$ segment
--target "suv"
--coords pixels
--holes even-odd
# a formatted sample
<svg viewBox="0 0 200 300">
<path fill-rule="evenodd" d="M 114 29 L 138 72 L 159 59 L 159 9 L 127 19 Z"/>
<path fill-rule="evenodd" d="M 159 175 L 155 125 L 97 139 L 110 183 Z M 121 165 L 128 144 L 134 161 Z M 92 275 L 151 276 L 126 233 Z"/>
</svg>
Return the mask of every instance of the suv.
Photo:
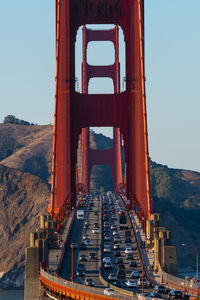
<svg viewBox="0 0 200 300">
<path fill-rule="evenodd" d="M 126 278 L 126 274 L 125 270 L 121 269 L 118 269 L 116 274 L 117 278 L 121 279 L 125 279 Z"/>
</svg>

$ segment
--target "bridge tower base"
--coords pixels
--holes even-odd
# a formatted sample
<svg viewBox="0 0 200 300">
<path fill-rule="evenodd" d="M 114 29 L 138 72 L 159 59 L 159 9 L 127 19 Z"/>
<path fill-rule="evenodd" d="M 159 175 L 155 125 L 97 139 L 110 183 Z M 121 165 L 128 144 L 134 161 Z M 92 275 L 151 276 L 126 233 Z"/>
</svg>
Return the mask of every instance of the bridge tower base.
<svg viewBox="0 0 200 300">
<path fill-rule="evenodd" d="M 43 294 L 43 289 L 40 282 L 39 261 L 39 248 L 37 247 L 27 247 L 25 253 L 25 273 L 24 294 L 24 300 L 42 300 L 46 299 L 42 296 Z"/>
</svg>

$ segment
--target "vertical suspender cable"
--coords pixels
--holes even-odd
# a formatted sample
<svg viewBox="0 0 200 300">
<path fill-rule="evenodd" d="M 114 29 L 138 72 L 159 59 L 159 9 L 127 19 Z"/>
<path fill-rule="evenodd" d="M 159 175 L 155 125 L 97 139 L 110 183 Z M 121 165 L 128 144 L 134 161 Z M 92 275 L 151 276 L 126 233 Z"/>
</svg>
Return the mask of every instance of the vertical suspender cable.
<svg viewBox="0 0 200 300">
<path fill-rule="evenodd" d="M 56 161 L 56 151 L 57 131 L 57 118 L 58 98 L 58 85 L 59 65 L 59 51 L 60 31 L 60 11 L 61 9 L 60 0 L 58 0 L 57 3 L 56 12 L 57 10 L 56 23 L 56 69 L 55 88 L 55 101 L 54 120 L 54 124 L 53 143 L 53 149 L 52 168 L 52 178 L 51 195 L 51 199 L 50 214 L 52 219 L 54 218 L 54 214 L 55 196 L 55 181 Z"/>
<path fill-rule="evenodd" d="M 145 131 L 144 135 L 145 155 L 145 159 L 146 177 L 147 193 L 148 213 L 148 219 L 150 219 L 151 215 L 151 205 L 150 188 L 149 169 L 149 161 L 148 142 L 147 123 L 146 104 L 145 82 L 144 69 L 144 61 L 143 42 L 142 27 L 141 8 L 141 0 L 138 0 L 138 4 L 139 22 L 139 30 L 140 46 L 140 50 L 141 70 L 141 75 L 142 91 L 142 95 L 143 115 L 143 119 L 144 131 Z"/>
</svg>

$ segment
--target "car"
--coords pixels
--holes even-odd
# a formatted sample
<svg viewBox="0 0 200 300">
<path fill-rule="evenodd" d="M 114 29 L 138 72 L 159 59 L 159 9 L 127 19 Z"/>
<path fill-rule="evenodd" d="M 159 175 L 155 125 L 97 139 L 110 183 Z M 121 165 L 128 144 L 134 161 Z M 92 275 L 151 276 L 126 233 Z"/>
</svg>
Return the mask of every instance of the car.
<svg viewBox="0 0 200 300">
<path fill-rule="evenodd" d="M 119 258 L 120 257 L 116 258 L 116 264 L 123 264 L 123 259 L 121 257 Z"/>
<path fill-rule="evenodd" d="M 108 262 L 104 263 L 104 268 L 107 269 L 112 269 L 113 267 L 112 263 L 111 262 Z"/>
<path fill-rule="evenodd" d="M 90 238 L 88 234 L 84 234 L 83 236 L 83 240 L 89 239 Z"/>
<path fill-rule="evenodd" d="M 116 257 L 122 256 L 121 255 L 121 254 L 119 250 L 114 251 L 114 254 L 112 254 Z"/>
<path fill-rule="evenodd" d="M 116 274 L 117 278 L 121 279 L 125 279 L 126 278 L 126 274 L 125 270 L 121 269 L 118 269 Z"/>
<path fill-rule="evenodd" d="M 77 249 L 78 247 L 78 243 L 74 243 L 76 242 L 72 243 L 71 243 L 70 247 L 74 249 Z"/>
<path fill-rule="evenodd" d="M 86 255 L 82 255 L 79 257 L 79 261 L 83 261 L 87 262 L 87 256 Z"/>
<path fill-rule="evenodd" d="M 131 278 L 137 279 L 141 276 L 140 275 L 139 271 L 132 271 L 131 276 Z"/>
<path fill-rule="evenodd" d="M 119 232 L 116 230 L 113 231 L 113 236 L 119 236 Z"/>
<path fill-rule="evenodd" d="M 119 244 L 114 244 L 114 250 L 120 250 L 121 249 Z"/>
<path fill-rule="evenodd" d="M 104 295 L 107 296 L 116 296 L 117 295 L 116 291 L 112 290 L 114 289 L 109 288 L 105 288 L 104 291 Z"/>
<path fill-rule="evenodd" d="M 129 242 L 127 245 L 126 243 L 125 249 L 131 249 L 132 251 L 132 246 Z"/>
<path fill-rule="evenodd" d="M 91 259 L 95 259 L 96 261 L 97 257 L 96 253 L 92 252 L 89 254 L 89 258 Z"/>
<path fill-rule="evenodd" d="M 150 292 L 150 297 L 153 299 L 158 299 L 162 298 L 161 294 L 158 292 L 152 292 L 151 294 Z"/>
<path fill-rule="evenodd" d="M 125 254 L 132 254 L 133 252 L 133 250 L 129 248 L 126 248 L 125 250 Z"/>
<path fill-rule="evenodd" d="M 148 292 L 144 292 L 146 291 L 142 292 L 144 293 L 138 294 L 138 299 L 144 299 L 144 296 L 146 300 L 150 299 L 150 293 Z"/>
<path fill-rule="evenodd" d="M 125 280 L 125 286 L 131 288 L 136 288 L 137 286 L 136 281 L 127 280 L 126 282 Z"/>
<path fill-rule="evenodd" d="M 125 237 L 131 237 L 131 231 L 130 230 L 126 230 L 125 233 Z"/>
<path fill-rule="evenodd" d="M 76 276 L 80 277 L 84 277 L 85 275 L 85 271 L 83 270 L 77 270 L 76 272 Z"/>
<path fill-rule="evenodd" d="M 94 282 L 92 278 L 86 278 L 84 281 L 85 285 L 88 286 L 94 286 Z"/>
<path fill-rule="evenodd" d="M 111 251 L 111 247 L 104 247 L 104 251 L 103 249 L 104 253 L 110 253 Z"/>
<path fill-rule="evenodd" d="M 122 264 L 118 264 L 117 266 L 117 269 L 125 269 L 125 265 L 121 263 Z"/>
<path fill-rule="evenodd" d="M 85 243 L 81 243 L 80 246 L 80 250 L 86 250 L 87 248 L 86 244 Z"/>
<path fill-rule="evenodd" d="M 117 230 L 117 226 L 115 225 L 111 225 L 111 230 Z"/>
<path fill-rule="evenodd" d="M 77 266 L 77 270 L 80 270 L 85 271 L 85 265 L 81 263 L 80 262 Z"/>
<path fill-rule="evenodd" d="M 99 231 L 98 228 L 93 228 L 92 231 L 92 233 L 96 234 L 100 232 Z"/>
<path fill-rule="evenodd" d="M 104 257 L 103 259 L 103 263 L 110 262 L 111 262 L 111 258 L 109 257 Z"/>
<path fill-rule="evenodd" d="M 105 241 L 110 241 L 111 240 L 111 236 L 109 235 L 105 235 L 104 238 Z"/>
<path fill-rule="evenodd" d="M 122 285 L 120 281 L 118 280 L 116 281 L 115 281 L 111 284 L 114 285 L 117 287 L 122 288 Z"/>
<path fill-rule="evenodd" d="M 132 260 L 133 258 L 133 254 L 131 253 L 127 253 L 126 255 L 126 259 L 127 259 L 130 260 L 128 259 Z"/>
<path fill-rule="evenodd" d="M 132 261 L 129 263 L 129 267 L 137 267 L 137 262 L 136 261 Z"/>
<path fill-rule="evenodd" d="M 155 287 L 153 289 L 154 291 L 159 293 L 164 294 L 166 289 L 165 286 L 161 285 L 155 285 Z"/>
<path fill-rule="evenodd" d="M 132 241 L 130 237 L 126 237 L 125 239 L 125 243 L 132 243 Z"/>
<path fill-rule="evenodd" d="M 168 298 L 177 299 L 182 299 L 182 292 L 179 290 L 170 290 L 170 292 L 168 294 Z"/>
<path fill-rule="evenodd" d="M 111 247 L 111 243 L 109 242 L 104 242 L 104 247 Z"/>
<path fill-rule="evenodd" d="M 85 245 L 91 245 L 91 240 L 89 239 L 85 239 L 87 240 L 84 240 Z"/>
<path fill-rule="evenodd" d="M 114 243 L 120 243 L 121 241 L 120 237 L 116 236 L 115 236 L 113 240 Z"/>
<path fill-rule="evenodd" d="M 112 214 L 111 218 L 112 220 L 116 220 L 117 218 L 115 214 Z"/>
<path fill-rule="evenodd" d="M 137 281 L 137 286 L 140 287 L 143 285 L 143 286 L 147 287 L 148 286 L 147 282 L 145 278 L 141 279 L 143 278 L 139 278 Z"/>
<path fill-rule="evenodd" d="M 115 273 L 110 273 L 108 277 L 108 280 L 111 281 L 117 281 L 117 278 Z"/>
</svg>

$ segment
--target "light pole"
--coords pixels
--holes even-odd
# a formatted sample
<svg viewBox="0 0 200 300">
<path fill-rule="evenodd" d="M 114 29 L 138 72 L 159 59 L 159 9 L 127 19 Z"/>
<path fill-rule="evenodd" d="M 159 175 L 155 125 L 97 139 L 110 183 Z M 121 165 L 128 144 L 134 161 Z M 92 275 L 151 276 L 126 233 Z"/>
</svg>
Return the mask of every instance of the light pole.
<svg viewBox="0 0 200 300">
<path fill-rule="evenodd" d="M 72 273 L 71 279 L 73 283 L 73 251 L 74 245 L 73 244 L 71 245 L 72 249 L 72 253 L 71 266 L 71 275 Z"/>
</svg>

